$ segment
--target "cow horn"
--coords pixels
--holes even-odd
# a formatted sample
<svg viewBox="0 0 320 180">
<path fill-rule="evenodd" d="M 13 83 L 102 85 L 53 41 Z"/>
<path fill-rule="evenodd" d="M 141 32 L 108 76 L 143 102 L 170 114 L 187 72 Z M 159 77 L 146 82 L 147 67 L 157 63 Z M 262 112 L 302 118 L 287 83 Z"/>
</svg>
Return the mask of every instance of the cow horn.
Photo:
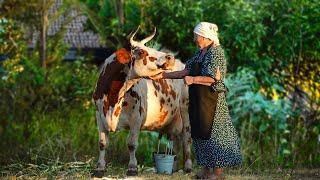
<svg viewBox="0 0 320 180">
<path fill-rule="evenodd" d="M 140 27 L 140 25 L 139 25 L 135 32 L 131 35 L 130 39 L 130 43 L 132 47 L 138 46 L 137 45 L 138 42 L 133 39 L 136 34 L 138 31 Z"/>
<path fill-rule="evenodd" d="M 144 44 L 151 40 L 155 35 L 156 33 L 156 28 L 155 26 L 153 33 L 149 36 L 142 40 L 141 43 Z"/>
</svg>

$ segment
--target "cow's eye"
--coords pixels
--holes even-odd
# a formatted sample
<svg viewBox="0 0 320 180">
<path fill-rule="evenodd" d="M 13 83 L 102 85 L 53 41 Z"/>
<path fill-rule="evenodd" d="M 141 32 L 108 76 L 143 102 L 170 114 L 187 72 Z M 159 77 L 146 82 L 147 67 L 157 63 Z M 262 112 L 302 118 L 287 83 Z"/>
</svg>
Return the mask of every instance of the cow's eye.
<svg viewBox="0 0 320 180">
<path fill-rule="evenodd" d="M 131 50 L 132 53 L 138 52 L 136 51 L 138 50 L 137 47 L 132 47 Z"/>
<path fill-rule="evenodd" d="M 172 58 L 172 56 L 170 55 L 166 55 L 165 58 L 169 60 L 173 59 Z"/>
<path fill-rule="evenodd" d="M 140 53 L 140 49 L 134 48 L 136 49 L 131 50 L 133 51 L 133 54 L 139 55 Z"/>
</svg>

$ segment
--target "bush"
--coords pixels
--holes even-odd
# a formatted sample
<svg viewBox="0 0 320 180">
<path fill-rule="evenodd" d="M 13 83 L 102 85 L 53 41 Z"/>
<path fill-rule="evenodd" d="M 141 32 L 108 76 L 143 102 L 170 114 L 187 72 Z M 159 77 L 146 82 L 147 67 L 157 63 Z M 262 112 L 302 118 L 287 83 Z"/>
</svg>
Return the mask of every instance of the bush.
<svg viewBox="0 0 320 180">
<path fill-rule="evenodd" d="M 244 160 L 246 166 L 262 168 L 272 166 L 276 167 L 281 166 L 290 167 L 298 165 L 315 165 L 319 163 L 319 158 L 317 154 L 319 154 L 319 142 L 316 134 L 319 132 L 319 127 L 315 126 L 313 130 L 308 132 L 308 128 L 301 121 L 297 121 L 301 116 L 299 110 L 293 111 L 291 101 L 285 98 L 276 98 L 269 100 L 264 92 L 259 88 L 256 76 L 254 71 L 246 68 L 238 69 L 237 73 L 232 74 L 227 78 L 226 83 L 229 88 L 228 97 L 228 101 L 230 108 L 230 114 L 240 134 L 241 143 Z M 301 132 L 308 133 L 306 137 L 308 143 L 300 143 L 306 141 L 302 139 Z M 310 159 L 303 156 L 307 151 Z"/>
</svg>

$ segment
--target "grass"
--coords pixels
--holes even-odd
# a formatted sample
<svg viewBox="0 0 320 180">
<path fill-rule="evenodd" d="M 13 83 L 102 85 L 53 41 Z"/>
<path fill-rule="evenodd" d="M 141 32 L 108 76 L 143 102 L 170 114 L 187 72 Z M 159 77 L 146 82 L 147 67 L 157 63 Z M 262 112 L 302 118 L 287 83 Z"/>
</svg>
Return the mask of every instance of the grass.
<svg viewBox="0 0 320 180">
<path fill-rule="evenodd" d="M 58 160 L 49 162 L 46 164 L 29 164 L 17 163 L 4 166 L 0 168 L 0 179 L 91 179 L 90 171 L 95 167 L 94 157 L 85 162 L 78 161 L 74 162 L 63 163 Z M 267 179 L 265 180 L 274 179 L 320 179 L 320 169 L 283 169 L 261 170 L 256 170 L 245 168 L 238 169 L 225 169 L 225 179 Z M 171 175 L 166 175 L 156 174 L 153 167 L 139 166 L 139 175 L 135 177 L 126 177 L 126 166 L 123 166 L 108 164 L 105 177 L 102 179 L 193 179 L 195 173 L 198 169 L 197 166 L 191 174 L 184 174 L 182 170 L 176 172 Z"/>
</svg>

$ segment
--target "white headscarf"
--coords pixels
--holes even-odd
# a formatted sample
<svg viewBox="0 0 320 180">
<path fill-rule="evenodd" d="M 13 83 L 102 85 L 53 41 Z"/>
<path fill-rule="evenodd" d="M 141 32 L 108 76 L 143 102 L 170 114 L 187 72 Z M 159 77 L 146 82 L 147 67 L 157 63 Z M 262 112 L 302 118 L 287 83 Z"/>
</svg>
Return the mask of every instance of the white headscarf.
<svg viewBox="0 0 320 180">
<path fill-rule="evenodd" d="M 215 45 L 220 45 L 218 37 L 218 26 L 215 24 L 207 22 L 201 22 L 195 27 L 193 32 L 201 36 L 209 39 L 213 41 Z"/>
</svg>

